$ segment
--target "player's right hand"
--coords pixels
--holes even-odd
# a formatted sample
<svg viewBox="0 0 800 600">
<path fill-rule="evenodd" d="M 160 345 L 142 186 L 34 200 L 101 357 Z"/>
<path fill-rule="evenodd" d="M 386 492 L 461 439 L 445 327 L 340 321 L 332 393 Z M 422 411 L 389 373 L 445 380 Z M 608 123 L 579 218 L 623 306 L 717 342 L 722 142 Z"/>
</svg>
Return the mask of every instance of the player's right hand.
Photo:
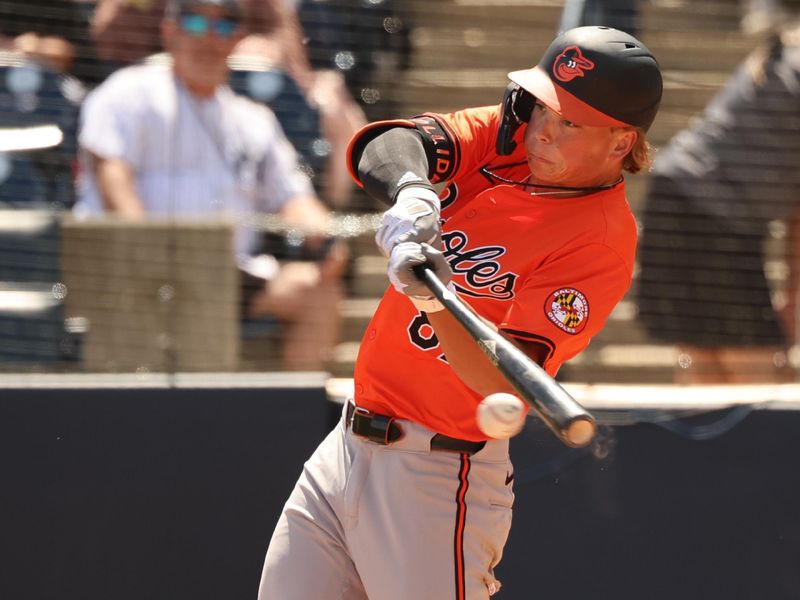
<svg viewBox="0 0 800 600">
<path fill-rule="evenodd" d="M 414 299 L 427 300 L 434 297 L 426 285 L 413 270 L 422 264 L 431 269 L 438 278 L 446 285 L 451 281 L 453 273 L 442 252 L 425 243 L 401 242 L 394 247 L 390 256 L 388 270 L 388 275 L 392 284 L 397 291 Z"/>
<path fill-rule="evenodd" d="M 398 194 L 394 206 L 384 213 L 381 223 L 375 235 L 376 244 L 384 256 L 390 257 L 393 249 L 397 244 L 408 242 L 425 243 L 437 248 L 441 245 L 441 237 L 439 220 L 440 216 L 440 200 L 434 191 L 428 188 L 419 186 L 409 186 L 402 189 Z"/>
</svg>

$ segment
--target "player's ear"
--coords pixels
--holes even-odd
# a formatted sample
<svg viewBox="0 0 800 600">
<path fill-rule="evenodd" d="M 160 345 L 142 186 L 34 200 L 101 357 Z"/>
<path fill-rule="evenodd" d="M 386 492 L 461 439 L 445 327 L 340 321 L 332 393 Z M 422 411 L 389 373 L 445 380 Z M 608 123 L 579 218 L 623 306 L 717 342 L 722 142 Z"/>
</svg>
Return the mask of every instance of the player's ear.
<svg viewBox="0 0 800 600">
<path fill-rule="evenodd" d="M 639 133 L 633 128 L 629 128 L 614 128 L 612 131 L 614 138 L 611 154 L 613 158 L 622 159 L 630 153 L 637 141 Z"/>
</svg>

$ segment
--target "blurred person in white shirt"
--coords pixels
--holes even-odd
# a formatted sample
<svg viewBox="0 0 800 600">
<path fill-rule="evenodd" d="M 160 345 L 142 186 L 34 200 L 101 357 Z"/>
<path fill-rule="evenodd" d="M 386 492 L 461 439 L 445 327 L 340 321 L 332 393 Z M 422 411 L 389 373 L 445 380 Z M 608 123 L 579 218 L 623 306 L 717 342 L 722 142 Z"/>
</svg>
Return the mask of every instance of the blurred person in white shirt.
<svg viewBox="0 0 800 600">
<path fill-rule="evenodd" d="M 227 58 L 246 32 L 241 23 L 241 11 L 235 0 L 170 0 L 161 27 L 164 44 L 172 60 L 172 65 L 138 65 L 120 69 L 89 95 L 83 108 L 79 138 L 83 166 L 75 212 L 80 218 L 104 212 L 135 220 L 149 217 L 222 218 L 235 222 L 235 253 L 242 272 L 245 317 L 272 316 L 285 327 L 282 354 L 284 368 L 291 370 L 323 370 L 338 340 L 339 324 L 338 302 L 343 296 L 341 280 L 348 256 L 342 242 L 327 243 L 325 232 L 329 229 L 330 213 L 316 196 L 308 178 L 299 168 L 296 151 L 285 137 L 272 111 L 232 92 L 227 86 L 228 73 Z M 305 240 L 311 253 L 326 251 L 315 260 L 281 262 L 260 253 L 261 236 L 252 225 L 258 215 L 278 213 L 289 226 L 308 233 Z"/>
</svg>

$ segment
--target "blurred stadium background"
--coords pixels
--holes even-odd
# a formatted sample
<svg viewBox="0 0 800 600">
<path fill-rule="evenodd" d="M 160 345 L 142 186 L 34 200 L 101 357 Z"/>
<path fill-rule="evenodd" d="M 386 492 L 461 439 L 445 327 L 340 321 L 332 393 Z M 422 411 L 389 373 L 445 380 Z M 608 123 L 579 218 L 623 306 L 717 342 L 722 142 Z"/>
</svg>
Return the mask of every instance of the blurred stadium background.
<svg viewBox="0 0 800 600">
<path fill-rule="evenodd" d="M 277 357 L 281 331 L 272 321 L 240 321 L 238 274 L 229 256 L 232 228 L 224 222 L 78 222 L 73 217 L 77 121 L 83 97 L 110 69 L 95 56 L 87 36 L 94 1 L 74 0 L 82 19 L 62 23 L 78 54 L 68 74 L 49 68 L 7 45 L 0 55 L 0 369 L 1 477 L 12 494 L 0 493 L 0 510 L 10 518 L 2 562 L 16 566 L 15 576 L 0 581 L 3 598 L 42 598 L 59 585 L 61 598 L 252 598 L 266 536 L 302 461 L 335 417 L 335 406 L 348 392 L 359 341 L 386 285 L 385 261 L 375 250 L 369 226 L 380 207 L 356 189 L 336 210 L 351 253 L 341 339 L 325 373 L 282 373 Z M 799 598 L 800 527 L 795 514 L 800 486 L 793 462 L 799 396 L 797 384 L 700 388 L 675 386 L 682 359 L 678 347 L 651 339 L 640 322 L 634 287 L 586 352 L 563 369 L 559 378 L 602 417 L 601 439 L 588 451 L 564 451 L 535 422 L 519 439 L 518 516 L 506 561 L 504 598 L 530 598 L 530 565 L 538 564 L 554 581 L 536 580 L 539 597 L 653 598 Z M 562 25 L 580 24 L 580 3 L 555 0 L 300 0 L 295 3 L 313 68 L 337 70 L 369 120 L 500 102 L 509 71 L 532 65 Z M 697 115 L 765 35 L 738 0 L 640 0 L 637 34 L 660 60 L 665 78 L 664 101 L 649 138 L 657 150 Z M 232 59 L 231 87 L 273 107 L 321 192 L 330 146 L 323 137 L 318 114 L 280 65 Z M 788 222 L 771 222 L 764 267 L 776 304 L 795 294 L 788 266 L 800 253 Z M 60 29 L 64 1 L 31 4 L 30 21 Z M 281 236 L 279 222 L 265 225 L 271 246 L 293 257 L 299 251 L 297 235 Z M 650 176 L 628 177 L 629 199 L 640 216 Z M 563 587 L 577 576 L 567 568 L 570 557 L 586 568 L 572 595 Z M 800 351 L 795 344 L 785 357 L 797 381 Z M 204 549 L 197 522 L 226 556 Z M 105 555 L 106 544 L 132 540 L 116 557 Z M 0 1 L 0 25 L 8 11 L 27 4 Z M 171 568 L 153 551 L 168 548 Z M 104 404 L 111 389 L 119 414 Z M 153 537 L 154 523 L 170 525 Z M 593 540 L 578 549 L 577 535 Z M 563 511 L 581 515 L 567 524 Z M 529 542 L 531 528 L 542 545 Z"/>
<path fill-rule="evenodd" d="M 57 73 L 9 49 L 0 56 L 0 369 L 9 372 L 279 371 L 275 350 L 281 330 L 267 323 L 237 322 L 235 274 L 219 250 L 227 244 L 225 226 L 205 223 L 202 233 L 177 221 L 171 225 L 78 224 L 68 216 L 74 197 L 77 118 L 83 96 L 109 70 L 85 43 L 68 73 Z M 498 102 L 506 83 L 506 71 L 532 65 L 563 22 L 581 22 L 573 9 L 581 4 L 547 0 L 327 0 L 303 0 L 297 6 L 313 68 L 340 71 L 349 90 L 370 120 Z M 666 86 L 662 108 L 649 136 L 657 150 L 699 113 L 762 36 L 743 30 L 743 3 L 736 0 L 644 0 L 638 3 L 638 33 L 663 66 Z M 651 340 L 639 321 L 634 289 L 616 309 L 608 325 L 587 351 L 563 369 L 562 380 L 590 383 L 671 383 L 680 358 L 678 348 Z M 319 187 L 330 147 L 322 135 L 318 114 L 279 65 L 232 59 L 231 86 L 273 107 Z M 361 335 L 386 285 L 383 259 L 375 251 L 368 230 L 342 229 L 352 250 L 347 297 L 341 305 L 342 337 L 328 368 L 333 377 L 350 377 Z M 788 258 L 793 242 L 784 223 L 771 224 L 765 269 L 776 298 L 790 295 Z M 355 188 L 346 202 L 335 208 L 339 214 L 371 215 L 381 208 Z M 633 211 L 640 212 L 649 178 L 645 175 L 627 178 Z M 57 28 L 60 3 L 49 3 L 30 18 Z M 64 23 L 72 39 L 87 35 L 88 23 Z M 85 19 L 90 19 L 93 2 L 78 1 Z M 788 355 L 795 372 L 800 362 L 796 348 Z M 289 253 L 293 241 L 272 240 Z"/>
</svg>

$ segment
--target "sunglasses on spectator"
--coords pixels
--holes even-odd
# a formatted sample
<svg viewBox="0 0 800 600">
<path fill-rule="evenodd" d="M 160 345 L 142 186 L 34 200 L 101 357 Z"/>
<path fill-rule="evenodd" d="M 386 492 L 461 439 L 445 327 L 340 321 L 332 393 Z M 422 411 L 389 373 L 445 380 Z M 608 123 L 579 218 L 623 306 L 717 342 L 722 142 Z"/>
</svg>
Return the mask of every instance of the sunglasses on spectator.
<svg viewBox="0 0 800 600">
<path fill-rule="evenodd" d="M 201 14 L 187 14 L 181 16 L 179 21 L 181 29 L 190 35 L 198 37 L 204 35 L 211 29 L 219 36 L 223 38 L 230 38 L 235 32 L 238 26 L 238 21 L 228 18 L 212 19 L 205 15 Z"/>
</svg>

